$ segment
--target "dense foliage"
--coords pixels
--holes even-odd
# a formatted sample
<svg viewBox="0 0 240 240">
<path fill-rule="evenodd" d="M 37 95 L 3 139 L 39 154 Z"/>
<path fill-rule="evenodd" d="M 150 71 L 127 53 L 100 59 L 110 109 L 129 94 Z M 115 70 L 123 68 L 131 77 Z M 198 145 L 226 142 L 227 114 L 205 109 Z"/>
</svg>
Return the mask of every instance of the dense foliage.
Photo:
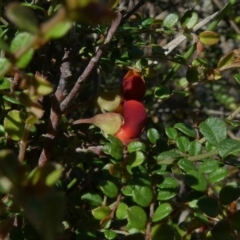
<svg viewBox="0 0 240 240">
<path fill-rule="evenodd" d="M 0 239 L 22 240 L 41 239 L 51 240 L 56 239 L 98 239 L 193 240 L 197 239 L 228 240 L 240 238 L 239 177 L 239 165 L 240 139 L 239 130 L 240 52 L 238 48 L 240 36 L 239 2 L 232 0 L 221 6 L 221 1 L 205 1 L 201 4 L 196 1 L 176 1 L 176 6 L 169 1 L 82 0 L 27 1 L 13 2 L 1 1 L 0 6 L 0 120 Z M 209 5 L 209 11 L 204 10 Z"/>
</svg>

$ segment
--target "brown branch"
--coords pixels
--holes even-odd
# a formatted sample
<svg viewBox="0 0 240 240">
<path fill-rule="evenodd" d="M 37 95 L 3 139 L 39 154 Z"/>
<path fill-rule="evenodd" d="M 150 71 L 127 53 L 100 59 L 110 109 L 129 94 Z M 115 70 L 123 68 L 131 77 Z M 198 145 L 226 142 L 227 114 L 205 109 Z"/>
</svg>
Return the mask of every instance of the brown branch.
<svg viewBox="0 0 240 240">
<path fill-rule="evenodd" d="M 43 149 L 39 158 L 39 163 L 38 161 L 39 166 L 43 165 L 48 161 L 49 161 L 52 151 L 55 138 L 56 137 L 58 128 L 61 118 L 60 104 L 63 99 L 64 99 L 65 95 L 67 81 L 71 75 L 69 57 L 69 51 L 65 51 L 63 61 L 60 68 L 61 74 L 58 86 L 55 92 L 51 97 L 51 108 L 50 117 L 48 123 L 48 128 L 45 141 Z"/>
<path fill-rule="evenodd" d="M 88 65 L 73 87 L 71 91 L 61 104 L 60 107 L 61 112 L 65 112 L 65 110 L 69 107 L 71 103 L 77 96 L 83 85 L 86 81 L 92 72 L 93 70 L 97 65 L 104 51 L 106 50 L 114 35 L 121 22 L 122 18 L 122 14 L 121 13 L 117 13 L 116 18 L 114 19 L 103 44 L 97 51 L 95 55 L 90 61 Z"/>
</svg>

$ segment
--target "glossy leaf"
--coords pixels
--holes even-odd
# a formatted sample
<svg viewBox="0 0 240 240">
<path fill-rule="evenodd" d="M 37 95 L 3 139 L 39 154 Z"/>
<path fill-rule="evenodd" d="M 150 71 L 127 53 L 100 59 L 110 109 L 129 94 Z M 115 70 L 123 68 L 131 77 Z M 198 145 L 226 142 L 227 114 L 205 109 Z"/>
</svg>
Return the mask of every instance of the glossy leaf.
<svg viewBox="0 0 240 240">
<path fill-rule="evenodd" d="M 144 228 L 146 224 L 147 220 L 147 216 L 145 212 L 141 207 L 137 206 L 133 206 L 129 208 L 128 208 L 127 212 L 127 216 L 128 222 L 132 227 L 137 229 L 140 230 Z"/>
<path fill-rule="evenodd" d="M 211 173 L 216 171 L 219 167 L 219 162 L 213 159 L 204 159 L 202 163 L 200 164 L 199 169 L 201 172 L 206 173 Z"/>
<path fill-rule="evenodd" d="M 17 141 L 22 137 L 24 130 L 25 123 L 23 121 L 20 112 L 16 110 L 13 110 L 9 112 L 8 113 L 4 120 L 4 127 L 7 133 L 11 139 Z"/>
<path fill-rule="evenodd" d="M 189 11 L 185 12 L 181 19 L 181 23 L 182 27 L 187 27 L 189 29 L 193 28 L 196 24 L 198 21 L 198 14 L 195 12 L 191 10 L 187 10 Z"/>
<path fill-rule="evenodd" d="M 219 148 L 219 155 L 224 158 L 233 153 L 238 152 L 239 154 L 240 148 L 240 142 L 238 140 L 230 139 L 226 139 L 221 142 L 220 141 Z"/>
<path fill-rule="evenodd" d="M 134 142 L 129 143 L 127 147 L 129 153 L 135 152 L 138 151 L 145 151 L 146 149 L 146 147 L 144 143 L 136 141 L 132 141 Z"/>
<path fill-rule="evenodd" d="M 105 230 L 104 233 L 105 238 L 109 240 L 114 239 L 115 239 L 117 235 L 114 231 L 110 230 Z"/>
<path fill-rule="evenodd" d="M 120 146 L 117 144 L 112 143 L 108 143 L 104 145 L 102 150 L 103 150 L 104 153 L 107 154 L 111 155 L 114 159 L 119 160 L 121 160 L 123 155 L 123 150 L 122 146 Z"/>
<path fill-rule="evenodd" d="M 178 161 L 178 165 L 183 171 L 188 172 L 192 170 L 196 170 L 196 166 L 190 161 L 186 159 L 183 158 Z"/>
<path fill-rule="evenodd" d="M 214 218 L 218 216 L 220 212 L 219 206 L 217 200 L 213 198 L 206 196 L 204 196 L 198 200 L 197 204 L 200 210 L 208 216 L 212 218 Z"/>
<path fill-rule="evenodd" d="M 129 155 L 128 160 L 128 165 L 132 167 L 131 168 L 141 165 L 145 160 L 145 155 L 140 151 L 135 151 L 137 152 L 133 152 Z"/>
<path fill-rule="evenodd" d="M 180 158 L 181 158 L 181 156 L 179 152 L 174 150 L 169 150 L 171 151 L 167 151 L 163 152 L 157 156 L 158 165 L 159 164 L 171 164 L 176 160 Z"/>
<path fill-rule="evenodd" d="M 166 127 L 165 130 L 165 132 L 168 137 L 168 138 L 172 139 L 176 139 L 178 137 L 178 133 L 176 129 L 172 127 Z"/>
<path fill-rule="evenodd" d="M 28 7 L 23 6 L 19 3 L 17 3 L 15 2 L 8 5 L 6 11 L 6 15 L 11 22 L 21 29 L 32 33 L 38 33 L 38 24 L 36 16 Z"/>
<path fill-rule="evenodd" d="M 204 136 L 208 142 L 214 146 L 218 146 L 220 142 L 226 139 L 227 135 L 226 126 L 225 124 L 221 119 L 217 118 L 208 118 L 206 121 L 202 122 L 199 126 L 201 132 Z"/>
<path fill-rule="evenodd" d="M 95 193 L 87 193 L 85 194 L 84 194 L 81 196 L 81 200 L 85 201 L 92 205 L 93 206 L 100 206 L 102 202 L 102 198 L 99 194 Z"/>
<path fill-rule="evenodd" d="M 120 202 L 117 208 L 116 213 L 116 217 L 121 220 L 124 219 L 128 218 L 127 217 L 127 212 L 128 208 L 127 204 L 126 204 L 122 202 Z"/>
<path fill-rule="evenodd" d="M 174 197 L 178 194 L 179 190 L 179 185 L 177 181 L 173 178 L 167 177 L 165 177 L 163 182 L 162 183 L 157 185 L 157 186 L 159 189 L 157 199 L 161 201 L 165 201 L 170 199 Z"/>
<path fill-rule="evenodd" d="M 153 194 L 151 189 L 147 186 L 135 186 L 133 189 L 132 195 L 133 199 L 134 202 L 143 207 L 145 207 L 149 206 L 153 198 Z"/>
<path fill-rule="evenodd" d="M 192 188 L 198 191 L 206 191 L 207 187 L 207 182 L 203 174 L 195 170 L 191 170 L 190 172 L 189 170 L 184 179 L 187 184 Z"/>
<path fill-rule="evenodd" d="M 101 206 L 99 207 L 98 207 L 92 210 L 92 214 L 95 219 L 100 220 L 101 220 L 106 217 L 110 214 L 111 210 L 108 206 Z"/>
<path fill-rule="evenodd" d="M 163 26 L 168 28 L 170 29 L 175 25 L 177 24 L 179 18 L 177 14 L 173 13 L 172 13 L 168 15 L 167 15 L 163 22 Z"/>
<path fill-rule="evenodd" d="M 11 52 L 16 54 L 19 50 L 20 51 L 28 45 L 32 40 L 33 36 L 30 34 L 26 32 L 22 32 L 18 34 L 17 34 L 12 41 L 11 44 L 10 48 Z M 35 49 L 31 48 L 22 55 L 21 56 L 16 63 L 19 68 L 24 68 L 28 65 L 32 58 L 34 53 L 34 50 Z"/>
<path fill-rule="evenodd" d="M 209 181 L 212 183 L 214 183 L 222 180 L 226 178 L 228 174 L 228 169 L 224 168 L 220 168 L 216 169 L 217 170 L 211 172 L 209 176 Z"/>
<path fill-rule="evenodd" d="M 160 206 L 156 209 L 152 218 L 152 221 L 155 222 L 159 221 L 170 215 L 173 210 L 171 205 L 168 203 L 162 203 L 164 204 L 160 204 Z"/>
<path fill-rule="evenodd" d="M 160 138 L 160 134 L 159 134 L 158 130 L 157 130 L 153 128 L 149 129 L 148 128 L 147 134 L 148 138 L 152 144 L 155 144 L 158 139 Z"/>
<path fill-rule="evenodd" d="M 190 156 L 195 156 L 200 154 L 202 150 L 202 146 L 199 142 L 195 141 L 194 141 L 190 142 L 190 143 L 188 147 L 188 151 Z"/>
<path fill-rule="evenodd" d="M 100 183 L 100 188 L 104 194 L 111 198 L 112 198 L 116 197 L 118 193 L 118 189 L 116 185 L 113 182 L 109 181 L 105 181 Z"/>
<path fill-rule="evenodd" d="M 176 138 L 176 144 L 180 151 L 185 152 L 187 152 L 190 142 L 190 141 L 187 137 L 183 136 L 179 136 L 181 137 Z"/>
<path fill-rule="evenodd" d="M 203 31 L 205 32 L 201 32 L 199 35 L 199 38 L 200 42 L 206 45 L 213 45 L 218 43 L 220 39 L 220 37 L 217 33 L 210 31 Z"/>
<path fill-rule="evenodd" d="M 240 196 L 240 188 L 238 187 L 231 186 L 229 185 L 230 186 L 225 186 L 221 189 L 219 193 L 219 197 L 221 204 L 226 205 L 231 203 L 232 202 L 237 200 Z"/>
<path fill-rule="evenodd" d="M 196 135 L 196 132 L 194 128 L 190 125 L 182 123 L 178 123 L 174 125 L 174 128 L 178 129 L 180 131 L 190 137 L 194 137 L 195 139 Z"/>
</svg>

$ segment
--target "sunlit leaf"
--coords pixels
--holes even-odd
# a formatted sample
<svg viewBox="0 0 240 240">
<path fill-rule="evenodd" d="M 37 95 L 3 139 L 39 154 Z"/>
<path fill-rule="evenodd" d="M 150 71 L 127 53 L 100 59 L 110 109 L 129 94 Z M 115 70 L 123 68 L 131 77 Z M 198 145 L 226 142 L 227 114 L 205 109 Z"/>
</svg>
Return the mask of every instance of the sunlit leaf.
<svg viewBox="0 0 240 240">
<path fill-rule="evenodd" d="M 218 43 L 220 39 L 220 37 L 217 33 L 210 31 L 203 31 L 205 32 L 201 32 L 199 35 L 199 38 L 200 42 L 206 45 L 213 45 Z"/>
</svg>

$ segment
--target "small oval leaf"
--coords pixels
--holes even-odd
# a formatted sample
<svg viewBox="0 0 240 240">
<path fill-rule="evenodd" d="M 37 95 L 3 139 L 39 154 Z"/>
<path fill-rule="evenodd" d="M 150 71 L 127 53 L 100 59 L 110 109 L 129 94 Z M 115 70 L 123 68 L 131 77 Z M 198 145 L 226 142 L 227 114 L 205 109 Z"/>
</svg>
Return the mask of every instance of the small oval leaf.
<svg viewBox="0 0 240 240">
<path fill-rule="evenodd" d="M 213 45 L 218 43 L 220 39 L 220 37 L 217 33 L 210 31 L 203 31 L 205 32 L 201 32 L 199 35 L 199 38 L 200 42 L 206 45 Z"/>
</svg>

